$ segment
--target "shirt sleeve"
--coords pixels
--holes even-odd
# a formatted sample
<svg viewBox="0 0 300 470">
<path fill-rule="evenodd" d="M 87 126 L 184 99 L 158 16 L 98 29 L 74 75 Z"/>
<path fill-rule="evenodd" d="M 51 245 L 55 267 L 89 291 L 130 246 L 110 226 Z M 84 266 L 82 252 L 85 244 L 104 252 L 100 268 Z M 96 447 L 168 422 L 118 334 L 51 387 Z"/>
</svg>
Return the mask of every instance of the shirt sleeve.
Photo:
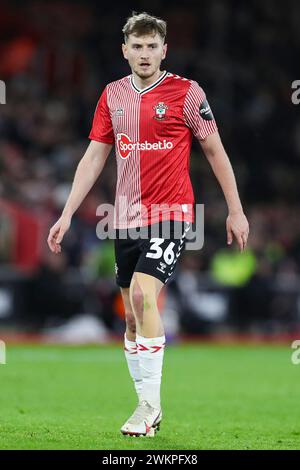
<svg viewBox="0 0 300 470">
<path fill-rule="evenodd" d="M 218 130 L 216 122 L 204 92 L 197 82 L 192 81 L 189 89 L 186 95 L 183 112 L 185 121 L 188 127 L 190 127 L 192 132 L 195 137 L 202 140 L 206 138 L 208 135 L 212 134 Z"/>
<path fill-rule="evenodd" d="M 96 109 L 94 115 L 92 127 L 91 131 L 89 135 L 89 139 L 94 140 L 105 143 L 114 144 L 114 133 L 109 110 L 107 102 L 107 88 L 105 88 L 97 104 Z"/>
</svg>

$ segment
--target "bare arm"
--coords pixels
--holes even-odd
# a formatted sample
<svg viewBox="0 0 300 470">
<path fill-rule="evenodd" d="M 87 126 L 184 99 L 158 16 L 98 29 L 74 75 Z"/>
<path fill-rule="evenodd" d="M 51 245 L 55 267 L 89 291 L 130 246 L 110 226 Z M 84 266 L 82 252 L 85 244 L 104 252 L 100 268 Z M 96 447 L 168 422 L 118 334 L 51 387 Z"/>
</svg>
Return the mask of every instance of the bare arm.
<svg viewBox="0 0 300 470">
<path fill-rule="evenodd" d="M 239 196 L 236 182 L 233 170 L 229 159 L 225 151 L 218 132 L 216 132 L 199 141 L 216 177 L 220 184 L 226 200 L 229 212 L 226 223 L 228 244 L 232 244 L 233 236 L 235 236 L 241 251 L 245 249 L 249 233 L 249 225 L 246 216 L 244 215 L 242 205 Z"/>
<path fill-rule="evenodd" d="M 84 155 L 80 161 L 77 167 L 74 178 L 71 191 L 60 218 L 53 226 L 50 230 L 48 238 L 48 244 L 51 251 L 57 253 L 61 251 L 61 247 L 60 244 L 66 231 L 69 229 L 72 217 L 90 190 L 101 173 L 112 146 L 112 145 L 95 141 L 91 141 Z"/>
</svg>

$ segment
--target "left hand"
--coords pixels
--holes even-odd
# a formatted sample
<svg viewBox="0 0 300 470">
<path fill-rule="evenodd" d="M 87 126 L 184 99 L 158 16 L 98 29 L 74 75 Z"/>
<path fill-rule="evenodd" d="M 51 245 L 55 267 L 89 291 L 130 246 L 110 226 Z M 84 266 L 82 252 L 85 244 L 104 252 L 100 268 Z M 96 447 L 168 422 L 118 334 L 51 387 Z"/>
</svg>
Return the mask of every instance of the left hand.
<svg viewBox="0 0 300 470">
<path fill-rule="evenodd" d="M 227 239 L 227 244 L 231 245 L 234 237 L 236 238 L 239 248 L 241 252 L 245 250 L 247 243 L 249 232 L 249 224 L 247 219 L 245 215 L 242 210 L 238 212 L 229 213 L 226 221 Z"/>
</svg>

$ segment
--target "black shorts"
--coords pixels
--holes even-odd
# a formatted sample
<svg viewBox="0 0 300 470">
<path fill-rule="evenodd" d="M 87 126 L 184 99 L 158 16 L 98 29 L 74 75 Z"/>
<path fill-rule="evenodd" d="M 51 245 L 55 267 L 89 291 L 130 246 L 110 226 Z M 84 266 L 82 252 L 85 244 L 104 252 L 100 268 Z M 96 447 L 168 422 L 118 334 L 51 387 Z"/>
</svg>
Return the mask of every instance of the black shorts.
<svg viewBox="0 0 300 470">
<path fill-rule="evenodd" d="M 132 233 L 130 229 L 116 229 L 115 254 L 116 262 L 115 266 L 116 274 L 116 281 L 119 286 L 125 288 L 129 287 L 134 272 L 140 272 L 145 273 L 154 277 L 166 284 L 171 277 L 177 262 L 185 247 L 185 241 L 186 235 L 191 226 L 190 222 L 168 221 L 134 229 L 137 239 L 132 239 Z"/>
</svg>

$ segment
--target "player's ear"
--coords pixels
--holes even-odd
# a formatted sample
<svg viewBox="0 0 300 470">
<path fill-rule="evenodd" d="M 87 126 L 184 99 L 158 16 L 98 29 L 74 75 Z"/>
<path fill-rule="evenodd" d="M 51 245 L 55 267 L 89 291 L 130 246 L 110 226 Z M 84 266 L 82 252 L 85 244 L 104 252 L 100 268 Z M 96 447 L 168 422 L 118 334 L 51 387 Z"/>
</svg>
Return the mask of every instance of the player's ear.
<svg viewBox="0 0 300 470">
<path fill-rule="evenodd" d="M 127 46 L 126 44 L 122 44 L 122 50 L 124 58 L 127 59 Z"/>
<path fill-rule="evenodd" d="M 163 51 L 162 60 L 165 59 L 167 51 L 167 44 L 164 44 L 163 47 Z"/>
</svg>

